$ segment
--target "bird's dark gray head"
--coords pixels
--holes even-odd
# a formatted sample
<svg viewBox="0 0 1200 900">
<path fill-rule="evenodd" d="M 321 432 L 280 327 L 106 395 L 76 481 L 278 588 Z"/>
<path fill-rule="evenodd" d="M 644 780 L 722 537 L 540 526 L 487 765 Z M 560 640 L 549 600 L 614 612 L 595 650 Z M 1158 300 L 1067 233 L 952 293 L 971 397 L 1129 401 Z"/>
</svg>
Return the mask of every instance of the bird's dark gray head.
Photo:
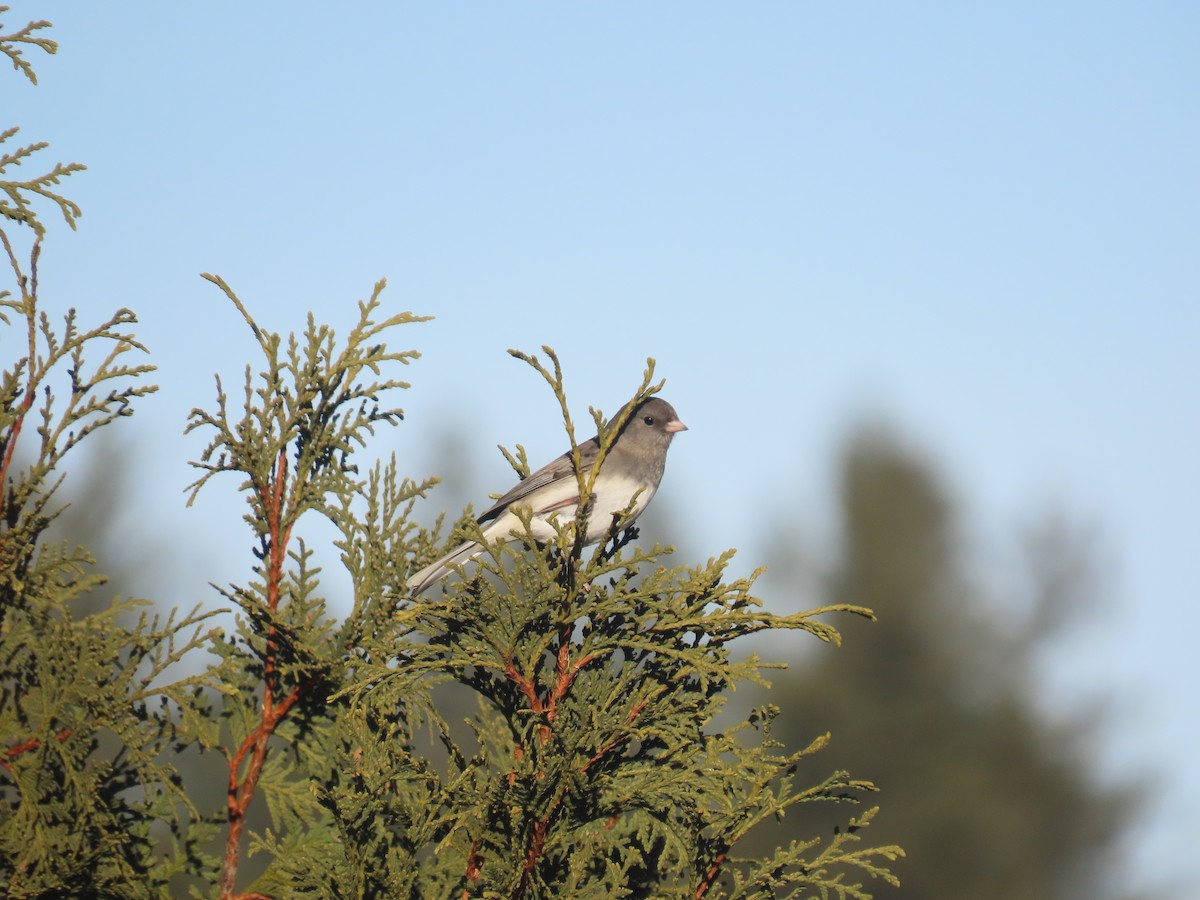
<svg viewBox="0 0 1200 900">
<path fill-rule="evenodd" d="M 673 407 L 666 401 L 656 396 L 644 401 L 636 407 L 626 422 L 618 438 L 619 445 L 624 449 L 653 451 L 662 448 L 660 452 L 664 452 L 676 433 L 687 430 L 687 426 L 681 421 Z M 624 412 L 624 406 L 612 420 L 618 422 Z"/>
</svg>

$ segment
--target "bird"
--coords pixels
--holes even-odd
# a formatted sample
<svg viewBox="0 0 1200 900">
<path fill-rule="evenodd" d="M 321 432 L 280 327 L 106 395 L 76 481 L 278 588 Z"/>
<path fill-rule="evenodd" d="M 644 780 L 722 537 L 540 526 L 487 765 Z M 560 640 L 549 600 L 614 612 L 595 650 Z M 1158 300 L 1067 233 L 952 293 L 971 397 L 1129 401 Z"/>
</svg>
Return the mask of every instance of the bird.
<svg viewBox="0 0 1200 900">
<path fill-rule="evenodd" d="M 626 418 L 627 403 L 611 421 L 625 422 L 604 458 L 591 490 L 594 500 L 588 517 L 585 543 L 597 543 L 611 532 L 613 517 L 630 511 L 625 523 L 630 524 L 645 510 L 656 492 L 665 469 L 666 455 L 674 435 L 688 429 L 669 402 L 652 396 L 638 403 Z M 541 543 L 555 538 L 554 520 L 561 526 L 576 519 L 580 491 L 570 450 L 522 480 L 476 519 L 487 541 L 519 539 L 525 535 L 524 525 L 514 509 L 525 506 L 530 517 L 530 534 Z M 471 539 L 409 577 L 405 586 L 416 597 L 452 572 L 452 567 L 463 563 L 486 549 L 478 542 Z M 587 477 L 600 452 L 599 434 L 577 446 L 581 469 Z"/>
</svg>

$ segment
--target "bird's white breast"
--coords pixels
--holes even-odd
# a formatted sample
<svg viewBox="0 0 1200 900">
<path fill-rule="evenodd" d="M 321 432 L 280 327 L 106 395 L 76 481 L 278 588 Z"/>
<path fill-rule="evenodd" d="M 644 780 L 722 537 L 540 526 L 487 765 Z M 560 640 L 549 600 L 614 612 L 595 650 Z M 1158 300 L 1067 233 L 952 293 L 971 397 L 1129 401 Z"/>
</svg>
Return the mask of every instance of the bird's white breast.
<svg viewBox="0 0 1200 900">
<path fill-rule="evenodd" d="M 655 493 L 654 486 L 643 486 L 629 478 L 607 476 L 601 479 L 595 494 L 595 502 L 588 521 L 588 542 L 603 540 L 611 528 L 614 515 L 619 515 L 633 504 L 631 517 L 636 518 L 646 507 Z M 578 485 L 574 478 L 565 478 L 538 491 L 527 499 L 535 502 L 514 501 L 513 507 L 532 505 L 536 507 L 531 520 L 531 530 L 535 539 L 542 541 L 552 540 L 555 535 L 554 522 L 561 528 L 574 520 L 577 510 Z M 517 516 L 511 510 L 507 510 L 485 529 L 489 538 L 518 537 L 523 534 L 523 529 Z"/>
</svg>

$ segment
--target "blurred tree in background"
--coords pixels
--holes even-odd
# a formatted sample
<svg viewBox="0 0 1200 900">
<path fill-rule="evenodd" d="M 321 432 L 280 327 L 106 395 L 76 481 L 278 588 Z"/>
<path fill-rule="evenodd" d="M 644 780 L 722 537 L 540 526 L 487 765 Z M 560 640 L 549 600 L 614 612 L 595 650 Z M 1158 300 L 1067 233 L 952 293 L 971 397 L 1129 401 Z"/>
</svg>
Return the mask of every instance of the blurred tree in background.
<svg viewBox="0 0 1200 900">
<path fill-rule="evenodd" d="M 772 680 L 785 708 L 775 735 L 790 746 L 801 746 L 819 733 L 831 732 L 839 760 L 879 784 L 886 809 L 876 828 L 887 840 L 902 840 L 908 854 L 900 888 L 879 887 L 879 897 L 954 898 L 1094 898 L 1115 896 L 1108 883 L 1118 839 L 1133 820 L 1132 792 L 1101 785 L 1092 768 L 1096 722 L 1081 714 L 1076 721 L 1055 721 L 1038 702 L 1037 655 L 1051 648 L 1061 626 L 1082 621 L 1081 606 L 1096 599 L 1089 591 L 1087 551 L 1071 528 L 1053 523 L 1028 535 L 1028 570 L 1012 583 L 1029 585 L 1026 595 L 1012 597 L 1001 607 L 989 603 L 967 569 L 955 509 L 932 466 L 879 427 L 861 429 L 844 450 L 840 476 L 841 556 L 826 587 L 830 598 L 866 605 L 877 612 L 879 623 L 847 623 L 845 644 L 837 652 L 813 654 Z M 823 809 L 806 808 L 764 828 L 760 839 L 773 843 L 784 833 L 806 833 L 820 825 Z"/>
</svg>

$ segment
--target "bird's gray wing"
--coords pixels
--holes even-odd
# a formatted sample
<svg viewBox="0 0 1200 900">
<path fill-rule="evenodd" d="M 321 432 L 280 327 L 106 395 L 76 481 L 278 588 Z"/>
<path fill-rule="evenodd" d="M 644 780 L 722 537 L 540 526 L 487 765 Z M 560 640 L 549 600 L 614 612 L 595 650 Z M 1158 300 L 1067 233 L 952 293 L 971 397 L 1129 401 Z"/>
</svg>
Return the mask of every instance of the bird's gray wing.
<svg viewBox="0 0 1200 900">
<path fill-rule="evenodd" d="M 543 488 L 568 478 L 574 479 L 575 475 L 570 452 L 555 459 L 517 484 L 504 495 L 491 507 L 479 516 L 477 522 L 482 525 L 496 518 L 512 504 L 530 499 L 531 495 Z M 590 468 L 597 455 L 599 445 L 598 438 L 594 437 L 579 446 L 581 464 L 585 469 Z M 567 506 L 578 502 L 578 493 L 571 498 L 562 500 L 545 509 L 535 508 L 533 513 L 542 513 L 561 506 Z"/>
</svg>

